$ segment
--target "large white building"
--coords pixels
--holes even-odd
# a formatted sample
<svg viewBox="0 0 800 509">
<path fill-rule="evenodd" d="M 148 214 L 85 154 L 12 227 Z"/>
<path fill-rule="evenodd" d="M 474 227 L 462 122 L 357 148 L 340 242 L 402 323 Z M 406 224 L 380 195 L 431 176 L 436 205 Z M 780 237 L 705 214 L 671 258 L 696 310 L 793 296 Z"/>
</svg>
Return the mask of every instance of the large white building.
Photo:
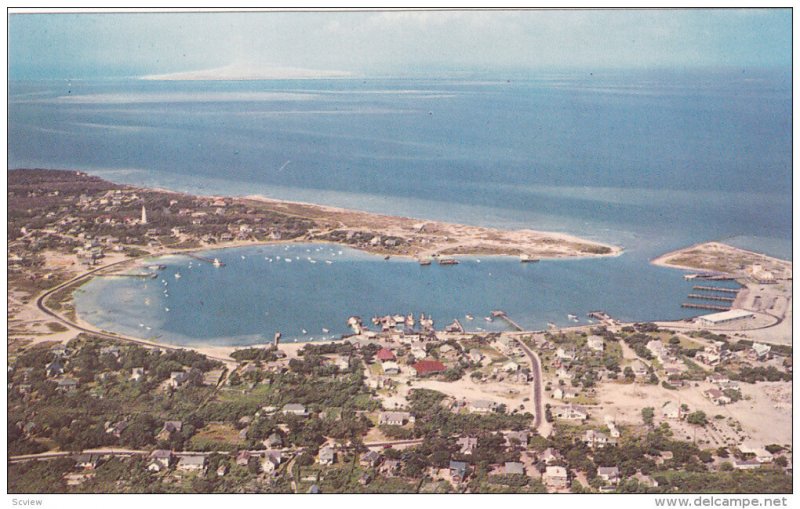
<svg viewBox="0 0 800 509">
<path fill-rule="evenodd" d="M 698 322 L 702 325 L 713 326 L 724 324 L 736 321 L 750 319 L 754 317 L 754 313 L 741 309 L 730 309 L 732 310 L 702 316 L 698 318 Z"/>
</svg>

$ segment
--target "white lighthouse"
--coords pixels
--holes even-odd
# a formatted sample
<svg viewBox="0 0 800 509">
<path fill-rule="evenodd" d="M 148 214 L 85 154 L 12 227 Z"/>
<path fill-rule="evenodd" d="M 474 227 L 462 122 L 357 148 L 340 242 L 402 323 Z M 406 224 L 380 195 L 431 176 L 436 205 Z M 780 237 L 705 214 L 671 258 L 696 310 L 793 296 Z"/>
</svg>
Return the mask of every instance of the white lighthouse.
<svg viewBox="0 0 800 509">
<path fill-rule="evenodd" d="M 141 224 L 147 224 L 147 218 L 145 205 L 142 205 L 141 218 Z"/>
</svg>

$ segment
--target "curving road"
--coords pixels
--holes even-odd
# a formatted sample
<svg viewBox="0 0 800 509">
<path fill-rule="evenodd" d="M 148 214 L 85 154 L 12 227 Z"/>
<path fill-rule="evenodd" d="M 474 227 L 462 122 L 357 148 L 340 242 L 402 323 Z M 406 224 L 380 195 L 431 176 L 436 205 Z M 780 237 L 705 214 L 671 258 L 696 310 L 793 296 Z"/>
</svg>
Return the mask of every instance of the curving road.
<svg viewBox="0 0 800 509">
<path fill-rule="evenodd" d="M 177 350 L 186 349 L 183 347 L 173 346 L 161 344 L 157 344 L 144 340 L 105 332 L 92 328 L 84 327 L 67 319 L 48 308 L 45 304 L 46 299 L 53 294 L 66 287 L 81 281 L 103 270 L 133 261 L 136 258 L 132 258 L 113 263 L 96 268 L 77 276 L 42 293 L 36 300 L 36 306 L 40 311 L 53 318 L 74 329 L 108 339 L 133 343 L 150 348 L 156 348 L 166 350 Z M 219 361 L 229 365 L 232 361 L 228 358 L 205 355 L 210 359 Z"/>
</svg>

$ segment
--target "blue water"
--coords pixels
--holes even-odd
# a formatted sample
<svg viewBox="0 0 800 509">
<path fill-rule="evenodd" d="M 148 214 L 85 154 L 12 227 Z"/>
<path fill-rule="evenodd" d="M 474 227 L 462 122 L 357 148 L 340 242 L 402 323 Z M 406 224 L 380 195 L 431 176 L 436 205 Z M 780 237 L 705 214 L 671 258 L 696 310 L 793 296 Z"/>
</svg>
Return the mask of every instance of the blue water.
<svg viewBox="0 0 800 509">
<path fill-rule="evenodd" d="M 423 279 L 396 270 L 420 271 L 413 265 L 379 263 L 382 285 L 410 289 L 387 303 L 449 319 L 478 308 L 501 307 L 503 294 L 531 295 L 530 306 L 513 313 L 517 321 L 534 324 L 601 307 L 624 318 L 649 319 L 684 316 L 679 306 L 685 294 L 679 272 L 653 268 L 647 261 L 661 253 L 698 242 L 716 240 L 791 259 L 791 76 L 787 72 L 730 71 L 547 74 L 523 80 L 371 80 L 208 82 L 96 81 L 9 83 L 9 167 L 79 168 L 118 182 L 155 186 L 201 194 L 260 195 L 394 214 L 490 226 L 561 231 L 626 247 L 625 254 L 617 259 L 543 263 L 530 269 L 509 261 L 509 280 L 485 280 L 466 263 L 449 271 L 435 266 Z M 331 330 L 369 298 L 355 285 L 337 297 L 343 309 L 328 310 L 320 292 L 342 280 L 372 279 L 372 263 L 355 257 L 352 271 L 324 281 L 293 274 L 303 284 L 289 285 L 279 297 L 290 304 L 282 321 L 264 323 L 244 302 L 222 320 L 216 337 L 260 335 L 264 328 L 285 330 L 325 311 Z M 520 270 L 550 282 L 544 287 L 516 287 L 514 278 Z M 172 323 L 170 335 L 201 338 L 187 320 Z M 452 302 L 447 289 L 466 282 L 457 295 L 468 301 L 434 306 L 428 295 Z M 264 292 L 272 278 L 246 294 L 248 303 L 278 298 Z M 131 281 L 110 280 L 102 283 L 132 292 Z M 199 282 L 198 293 L 212 293 Z M 444 279 L 427 279 L 440 271 Z M 232 268 L 225 277 L 238 277 Z"/>
<path fill-rule="evenodd" d="M 102 328 L 141 337 L 166 340 L 175 344 L 256 344 L 270 341 L 277 330 L 288 339 L 321 341 L 352 332 L 345 323 L 350 314 L 361 316 L 370 327 L 369 319 L 376 315 L 422 313 L 434 318 L 439 329 L 458 318 L 467 330 L 505 330 L 509 327 L 502 320 L 486 321 L 492 310 L 501 309 L 526 329 L 545 329 L 549 321 L 562 325 L 588 324 L 587 311 L 601 308 L 624 321 L 648 318 L 677 319 L 697 314 L 679 307 L 692 286 L 673 270 L 651 266 L 632 274 L 623 257 L 598 260 L 544 261 L 534 264 L 522 264 L 508 257 L 464 257 L 458 266 L 421 266 L 412 260 L 389 259 L 330 244 L 256 246 L 206 252 L 227 264 L 220 268 L 183 256 L 171 256 L 157 260 L 167 266 L 156 280 L 129 278 L 96 278 L 76 293 L 76 303 L 83 317 Z M 579 315 L 579 323 L 568 320 L 567 313 Z M 595 277 L 599 270 L 604 277 Z"/>
</svg>

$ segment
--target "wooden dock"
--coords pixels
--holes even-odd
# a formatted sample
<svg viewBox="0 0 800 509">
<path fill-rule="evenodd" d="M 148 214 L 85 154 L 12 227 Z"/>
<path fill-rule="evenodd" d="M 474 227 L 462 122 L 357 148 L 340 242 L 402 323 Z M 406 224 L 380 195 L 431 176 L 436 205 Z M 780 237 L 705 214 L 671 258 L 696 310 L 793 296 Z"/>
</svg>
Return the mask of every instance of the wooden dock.
<svg viewBox="0 0 800 509">
<path fill-rule="evenodd" d="M 190 257 L 207 263 L 214 264 L 216 260 L 219 266 L 225 266 L 225 264 L 221 262 L 216 259 L 209 258 L 200 256 L 192 253 L 184 253 L 187 254 L 185 255 Z"/>
<path fill-rule="evenodd" d="M 726 288 L 721 287 L 709 286 L 696 285 L 692 287 L 695 290 L 712 291 L 717 292 L 737 294 L 739 293 L 740 289 L 736 289 Z"/>
<path fill-rule="evenodd" d="M 518 331 L 523 331 L 524 329 L 507 315 L 504 311 L 500 310 L 494 310 L 491 312 L 491 316 L 496 318 L 500 318 L 504 320 L 514 328 Z"/>
<path fill-rule="evenodd" d="M 728 311 L 732 308 L 727 307 L 709 304 L 702 304 L 684 303 L 680 305 L 682 308 L 701 309 L 716 311 Z"/>
<path fill-rule="evenodd" d="M 735 299 L 731 297 L 725 297 L 713 295 L 699 294 L 689 294 L 687 298 L 694 299 L 710 300 L 728 302 L 732 303 Z"/>
</svg>

